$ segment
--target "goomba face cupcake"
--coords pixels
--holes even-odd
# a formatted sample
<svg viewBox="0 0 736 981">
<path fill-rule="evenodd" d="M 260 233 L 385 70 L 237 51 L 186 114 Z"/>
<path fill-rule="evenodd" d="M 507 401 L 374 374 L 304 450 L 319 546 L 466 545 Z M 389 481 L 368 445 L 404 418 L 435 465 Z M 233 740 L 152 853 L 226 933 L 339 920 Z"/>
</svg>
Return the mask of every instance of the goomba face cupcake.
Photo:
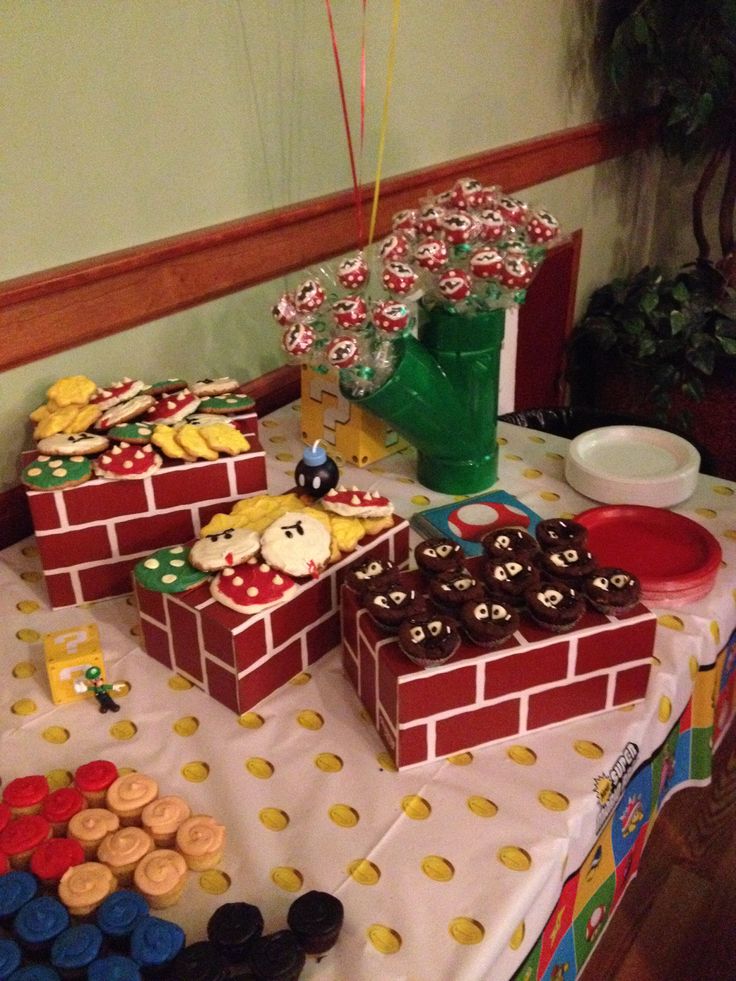
<svg viewBox="0 0 736 981">
<path fill-rule="evenodd" d="M 512 604 L 499 598 L 488 598 L 465 603 L 460 609 L 460 621 L 465 632 L 472 642 L 482 647 L 493 647 L 503 642 L 517 630 L 519 625 L 519 614 Z"/>
<path fill-rule="evenodd" d="M 624 613 L 633 608 L 639 602 L 641 595 L 641 587 L 640 582 L 636 576 L 620 568 L 604 567 L 596 570 L 588 575 L 583 582 L 583 592 L 590 604 L 597 610 L 603 613 L 616 616 Z"/>
<path fill-rule="evenodd" d="M 380 627 L 389 632 L 397 631 L 401 623 L 410 616 L 420 612 L 423 606 L 422 600 L 413 588 L 409 587 L 405 588 L 399 582 L 388 588 L 368 587 L 362 595 L 363 602 L 372 620 Z"/>
<path fill-rule="evenodd" d="M 486 555 L 493 557 L 507 558 L 511 556 L 516 557 L 527 557 L 532 555 L 539 549 L 539 545 L 535 537 L 528 532 L 520 528 L 509 526 L 492 529 L 481 538 L 481 544 Z"/>
<path fill-rule="evenodd" d="M 488 558 L 483 567 L 483 575 L 487 588 L 492 594 L 496 594 L 517 607 L 523 605 L 525 592 L 529 589 L 538 585 L 540 580 L 540 573 L 537 567 L 530 561 L 519 558 Z"/>
<path fill-rule="evenodd" d="M 428 593 L 434 604 L 443 611 L 452 614 L 457 614 L 463 604 L 470 601 L 477 601 L 483 598 L 485 591 L 482 584 L 467 570 L 463 568 L 446 571 L 434 577 L 429 583 Z"/>
<path fill-rule="evenodd" d="M 418 568 L 427 576 L 433 576 L 447 570 L 462 566 L 465 560 L 465 555 L 460 545 L 448 538 L 432 538 L 418 544 L 414 551 L 414 557 Z"/>
<path fill-rule="evenodd" d="M 401 649 L 412 662 L 423 667 L 427 667 L 441 664 L 449 660 L 456 651 L 460 643 L 460 635 L 453 621 L 442 614 L 423 614 L 411 617 L 404 621 L 399 628 L 398 638 Z"/>
<path fill-rule="evenodd" d="M 542 573 L 551 578 L 574 582 L 579 581 L 595 569 L 597 564 L 593 554 L 586 550 L 574 547 L 569 547 L 560 550 L 546 551 L 540 552 L 536 560 Z"/>
<path fill-rule="evenodd" d="M 526 594 L 526 608 L 531 618 L 539 625 L 555 633 L 571 630 L 581 618 L 585 609 L 585 603 L 582 594 L 567 582 L 558 581 L 543 583 L 537 587 L 529 589 Z"/>
<path fill-rule="evenodd" d="M 535 530 L 536 537 L 541 547 L 546 550 L 561 550 L 569 547 L 582 548 L 586 546 L 588 533 L 586 528 L 581 524 L 575 521 L 558 518 L 551 518 L 539 522 Z"/>
<path fill-rule="evenodd" d="M 394 584 L 398 578 L 398 570 L 394 562 L 387 559 L 370 558 L 347 571 L 345 581 L 348 586 L 360 594 L 368 587 L 377 587 L 385 589 Z"/>
</svg>

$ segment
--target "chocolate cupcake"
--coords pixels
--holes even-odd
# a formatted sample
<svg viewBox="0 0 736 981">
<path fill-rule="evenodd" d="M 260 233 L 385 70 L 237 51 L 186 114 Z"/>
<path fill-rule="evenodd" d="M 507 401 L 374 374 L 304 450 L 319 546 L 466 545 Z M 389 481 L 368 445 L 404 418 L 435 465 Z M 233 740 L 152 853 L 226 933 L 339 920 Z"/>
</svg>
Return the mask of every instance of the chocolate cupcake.
<svg viewBox="0 0 736 981">
<path fill-rule="evenodd" d="M 548 578 L 564 580 L 570 582 L 578 582 L 598 567 L 595 558 L 589 551 L 571 546 L 567 548 L 540 552 L 536 558 L 536 562 L 543 575 Z"/>
<path fill-rule="evenodd" d="M 262 933 L 264 925 L 263 917 L 257 906 L 244 902 L 232 902 L 221 905 L 211 916 L 207 925 L 207 937 L 222 953 L 231 964 L 238 964 L 246 960 L 250 946 Z"/>
<path fill-rule="evenodd" d="M 404 621 L 399 628 L 398 638 L 401 649 L 412 662 L 423 667 L 427 667 L 441 664 L 449 660 L 456 651 L 460 643 L 460 636 L 457 628 L 451 619 L 441 614 L 425 613 L 411 617 Z"/>
<path fill-rule="evenodd" d="M 539 522 L 535 530 L 537 541 L 542 549 L 557 551 L 570 547 L 579 548 L 585 548 L 588 536 L 587 529 L 580 523 L 570 520 L 558 518 L 551 518 Z"/>
<path fill-rule="evenodd" d="M 314 955 L 324 953 L 334 946 L 338 938 L 343 922 L 344 910 L 341 901 L 329 893 L 312 890 L 299 897 L 291 904 L 287 916 L 287 923 L 306 953 Z"/>
<path fill-rule="evenodd" d="M 539 544 L 536 538 L 528 532 L 520 528 L 511 526 L 506 526 L 494 529 L 482 536 L 480 542 L 486 555 L 493 558 L 497 557 L 506 558 L 511 556 L 528 558 L 539 550 Z"/>
<path fill-rule="evenodd" d="M 623 569 L 611 567 L 605 567 L 597 569 L 584 578 L 583 585 L 583 592 L 590 605 L 600 612 L 616 616 L 625 613 L 637 605 L 641 597 L 641 584 L 637 577 Z"/>
<path fill-rule="evenodd" d="M 490 593 L 497 595 L 513 605 L 519 607 L 523 605 L 526 591 L 538 585 L 541 579 L 539 570 L 533 562 L 516 557 L 512 558 L 501 558 L 490 558 L 483 564 L 483 579 Z"/>
<path fill-rule="evenodd" d="M 345 578 L 345 583 L 356 592 L 361 593 L 369 586 L 377 586 L 381 589 L 385 589 L 397 582 L 399 575 L 399 570 L 391 560 L 372 557 L 349 569 Z"/>
<path fill-rule="evenodd" d="M 259 981 L 297 981 L 306 962 L 306 953 L 291 930 L 281 930 L 274 933 L 257 938 L 251 947 L 248 960 L 252 974 Z"/>
<path fill-rule="evenodd" d="M 368 587 L 362 595 L 363 603 L 373 621 L 381 628 L 392 633 L 397 631 L 401 623 L 408 617 L 417 613 L 423 608 L 423 601 L 413 588 L 409 587 L 404 588 L 400 583 L 396 583 L 388 588 Z"/>
<path fill-rule="evenodd" d="M 428 590 L 429 597 L 436 606 L 444 612 L 457 615 L 463 604 L 472 601 L 479 601 L 484 597 L 485 593 L 482 583 L 466 569 L 461 567 L 443 572 L 430 580 Z"/>
<path fill-rule="evenodd" d="M 177 981 L 226 981 L 230 977 L 228 961 L 224 955 L 212 942 L 203 940 L 192 943 L 179 952 L 175 958 L 169 975 Z"/>
<path fill-rule="evenodd" d="M 496 597 L 466 602 L 460 609 L 460 622 L 465 633 L 473 643 L 483 647 L 493 647 L 503 642 L 517 630 L 519 625 L 519 614 L 515 607 L 507 601 Z"/>
<path fill-rule="evenodd" d="M 465 553 L 459 544 L 448 538 L 437 537 L 429 539 L 419 543 L 415 548 L 414 553 L 415 562 L 420 571 L 430 577 L 440 573 L 463 565 L 465 561 Z"/>
<path fill-rule="evenodd" d="M 532 619 L 540 626 L 555 633 L 561 633 L 572 629 L 584 614 L 585 604 L 582 594 L 570 584 L 562 581 L 549 581 L 527 591 L 525 598 L 527 611 Z"/>
</svg>

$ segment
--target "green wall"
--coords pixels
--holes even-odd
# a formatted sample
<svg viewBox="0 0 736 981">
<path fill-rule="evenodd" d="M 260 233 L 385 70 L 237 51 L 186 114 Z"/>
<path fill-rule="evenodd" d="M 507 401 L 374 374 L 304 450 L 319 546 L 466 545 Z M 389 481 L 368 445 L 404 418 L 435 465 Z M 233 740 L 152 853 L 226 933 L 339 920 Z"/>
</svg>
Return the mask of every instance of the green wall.
<svg viewBox="0 0 736 981">
<path fill-rule="evenodd" d="M 0 234 L 0 280 L 221 222 L 350 187 L 350 172 L 325 5 L 317 0 L 0 0 L 0 59 L 5 69 L 0 125 L 4 134 Z M 383 177 L 588 122 L 598 117 L 590 64 L 595 5 L 586 0 L 402 0 Z M 44 400 L 45 389 L 59 376 L 84 372 L 103 385 L 125 374 L 145 376 L 231 374 L 248 380 L 282 363 L 269 309 L 284 284 L 272 282 L 3 374 L 0 410 L 5 438 L 0 456 L 0 490 L 17 483 L 19 450 L 29 442 L 28 412 Z M 523 192 L 522 198 L 553 210 L 566 229 L 585 229 L 578 303 L 613 273 L 637 266 L 651 254 L 660 162 L 644 154 L 588 169 Z M 374 179 L 393 9 L 389 0 L 372 0 L 366 25 L 367 80 L 362 180 Z M 360 0 L 332 0 L 356 150 L 358 144 L 361 8 Z"/>
</svg>

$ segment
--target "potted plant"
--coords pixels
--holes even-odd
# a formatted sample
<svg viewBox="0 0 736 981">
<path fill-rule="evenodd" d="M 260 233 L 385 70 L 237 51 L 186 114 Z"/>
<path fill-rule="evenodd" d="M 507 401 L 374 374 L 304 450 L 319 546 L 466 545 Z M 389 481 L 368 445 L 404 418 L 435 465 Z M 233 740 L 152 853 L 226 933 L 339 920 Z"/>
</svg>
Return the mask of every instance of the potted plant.
<svg viewBox="0 0 736 981">
<path fill-rule="evenodd" d="M 647 413 L 654 421 L 676 423 L 714 442 L 713 426 L 696 424 L 699 407 L 714 385 L 724 380 L 732 391 L 736 364 L 736 240 L 733 227 L 736 201 L 736 3 L 729 0 L 608 0 L 601 10 L 601 49 L 608 79 L 610 103 L 620 109 L 646 108 L 655 113 L 662 151 L 698 168 L 691 213 L 695 259 L 673 274 L 648 266 L 629 278 L 619 278 L 595 291 L 571 338 L 569 370 L 573 402 Z M 736 461 L 729 432 L 726 447 L 713 448 L 723 476 L 736 476 Z M 719 189 L 716 249 L 704 221 L 707 200 Z"/>
</svg>

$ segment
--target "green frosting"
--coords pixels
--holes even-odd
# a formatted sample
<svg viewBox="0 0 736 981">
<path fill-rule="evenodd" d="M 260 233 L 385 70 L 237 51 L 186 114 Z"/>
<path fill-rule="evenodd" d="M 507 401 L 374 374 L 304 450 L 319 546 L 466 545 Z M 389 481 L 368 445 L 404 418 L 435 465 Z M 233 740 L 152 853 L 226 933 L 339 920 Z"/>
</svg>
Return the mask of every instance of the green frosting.
<svg viewBox="0 0 736 981">
<path fill-rule="evenodd" d="M 116 425 L 105 433 L 110 439 L 131 442 L 149 442 L 153 432 L 153 426 L 149 423 L 133 422 Z"/>
<path fill-rule="evenodd" d="M 220 396 L 215 396 L 202 399 L 198 408 L 198 412 L 228 413 L 233 412 L 239 412 L 252 407 L 255 404 L 254 399 L 247 395 L 231 393 Z"/>
<path fill-rule="evenodd" d="M 134 569 L 135 578 L 145 589 L 165 593 L 177 593 L 186 591 L 207 581 L 209 576 L 190 565 L 188 558 L 190 548 L 181 544 L 158 550 L 145 559 L 138 562 Z"/>
<path fill-rule="evenodd" d="M 56 490 L 86 481 L 90 478 L 92 469 L 90 460 L 86 457 L 75 456 L 67 457 L 52 457 L 41 455 L 24 468 L 21 475 L 22 483 L 30 488 L 37 490 Z"/>
</svg>

